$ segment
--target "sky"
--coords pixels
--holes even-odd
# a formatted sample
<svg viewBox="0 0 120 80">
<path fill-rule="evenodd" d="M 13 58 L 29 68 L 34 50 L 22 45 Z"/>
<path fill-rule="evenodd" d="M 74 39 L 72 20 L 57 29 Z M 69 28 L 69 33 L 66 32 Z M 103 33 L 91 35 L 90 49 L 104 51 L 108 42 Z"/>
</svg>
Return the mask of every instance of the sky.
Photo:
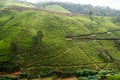
<svg viewBox="0 0 120 80">
<path fill-rule="evenodd" d="M 39 2 L 52 1 L 66 2 L 70 2 L 84 4 L 90 4 L 94 6 L 109 6 L 110 8 L 119 9 L 120 11 L 120 0 L 26 0 L 26 1 L 34 3 Z"/>
</svg>

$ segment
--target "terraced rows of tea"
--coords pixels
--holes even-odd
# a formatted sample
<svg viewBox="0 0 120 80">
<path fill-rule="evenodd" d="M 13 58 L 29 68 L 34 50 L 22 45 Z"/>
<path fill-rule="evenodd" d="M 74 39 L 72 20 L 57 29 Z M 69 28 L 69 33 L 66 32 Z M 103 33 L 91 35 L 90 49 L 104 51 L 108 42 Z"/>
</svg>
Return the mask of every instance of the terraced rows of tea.
<svg viewBox="0 0 120 80">
<path fill-rule="evenodd" d="M 119 70 L 120 50 L 119 44 L 120 44 L 119 40 L 88 40 L 90 39 L 83 40 L 74 38 L 72 39 L 67 39 L 66 35 L 67 36 L 76 36 L 79 38 L 120 38 L 120 26 L 113 23 L 113 17 L 108 17 L 92 16 L 92 21 L 89 16 L 81 15 L 69 16 L 61 14 L 52 13 L 36 10 L 28 10 L 20 12 L 15 10 L 6 10 L 0 13 L 0 62 L 6 62 L 13 61 L 15 66 L 21 65 L 20 66 L 20 67 L 23 72 L 28 72 L 32 71 L 32 73 L 37 74 L 49 74 L 53 72 L 73 73 L 80 69 L 86 69 L 99 70 L 106 69 Z M 81 37 L 80 35 L 85 35 Z"/>
</svg>

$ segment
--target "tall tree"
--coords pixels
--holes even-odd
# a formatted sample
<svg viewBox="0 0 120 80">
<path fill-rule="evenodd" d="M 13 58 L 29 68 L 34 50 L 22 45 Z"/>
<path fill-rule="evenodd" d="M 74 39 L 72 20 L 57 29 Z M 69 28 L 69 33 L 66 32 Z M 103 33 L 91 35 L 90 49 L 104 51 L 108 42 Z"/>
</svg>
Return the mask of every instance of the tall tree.
<svg viewBox="0 0 120 80">
<path fill-rule="evenodd" d="M 93 12 L 92 11 L 89 11 L 89 16 L 92 22 L 93 18 L 92 19 Z"/>
<path fill-rule="evenodd" d="M 38 31 L 36 36 L 32 37 L 33 41 L 33 45 L 36 47 L 37 46 L 40 44 L 41 46 L 42 42 L 42 39 L 44 36 L 41 30 Z"/>
<path fill-rule="evenodd" d="M 17 53 L 18 52 L 18 48 L 16 42 L 11 42 L 10 49 L 11 47 L 11 52 L 13 53 Z"/>
<path fill-rule="evenodd" d="M 42 39 L 44 36 L 42 31 L 40 29 L 37 33 L 38 40 L 41 45 L 42 43 Z"/>
</svg>

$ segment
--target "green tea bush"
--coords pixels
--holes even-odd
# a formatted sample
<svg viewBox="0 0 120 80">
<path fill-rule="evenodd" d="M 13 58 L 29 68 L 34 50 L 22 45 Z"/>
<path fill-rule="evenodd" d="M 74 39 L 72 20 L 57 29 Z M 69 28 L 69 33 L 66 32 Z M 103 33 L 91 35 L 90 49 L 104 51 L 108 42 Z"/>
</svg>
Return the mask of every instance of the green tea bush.
<svg viewBox="0 0 120 80">
<path fill-rule="evenodd" d="M 120 75 L 116 74 L 118 75 L 111 75 L 107 77 L 107 80 L 120 80 Z"/>
<path fill-rule="evenodd" d="M 76 76 L 85 76 L 94 75 L 98 74 L 98 72 L 93 70 L 83 69 L 85 70 L 81 70 L 77 71 Z"/>
</svg>

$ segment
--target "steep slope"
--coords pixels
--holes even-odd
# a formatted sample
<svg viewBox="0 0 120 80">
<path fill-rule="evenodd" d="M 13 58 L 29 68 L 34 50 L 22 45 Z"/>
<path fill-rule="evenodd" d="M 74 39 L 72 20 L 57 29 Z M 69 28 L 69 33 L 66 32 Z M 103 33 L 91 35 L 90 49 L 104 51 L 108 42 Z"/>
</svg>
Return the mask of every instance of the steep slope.
<svg viewBox="0 0 120 80">
<path fill-rule="evenodd" d="M 7 10 L 8 12 L 4 12 L 0 13 L 2 18 L 0 18 L 0 29 L 0 63 L 3 64 L 1 67 L 0 65 L 0 70 L 5 69 L 10 70 L 8 69 L 12 69 L 13 65 L 17 67 L 18 68 L 19 67 L 22 71 L 27 73 L 31 73 L 31 75 L 35 76 L 38 74 L 45 75 L 43 76 L 50 74 L 54 72 L 67 73 L 72 74 L 78 71 L 79 70 L 85 69 L 100 70 L 104 69 L 111 70 L 119 70 L 120 50 L 119 52 L 120 47 L 115 44 L 120 42 L 119 41 L 109 40 L 90 40 L 87 38 L 119 38 L 120 32 L 120 26 L 114 24 L 111 17 L 92 16 L 92 20 L 89 16 L 80 15 L 82 16 L 68 15 L 69 16 L 62 14 L 52 13 L 36 10 L 27 10 L 22 12 L 18 12 L 13 10 Z M 5 67 L 4 65 L 11 65 L 11 64 L 5 64 L 6 63 L 11 62 L 12 66 Z M 85 40 L 79 39 L 81 38 L 86 38 Z M 70 35 L 70 38 L 66 37 Z M 85 35 L 81 37 L 80 35 Z M 74 36 L 78 36 L 79 37 L 74 37 Z"/>
</svg>

